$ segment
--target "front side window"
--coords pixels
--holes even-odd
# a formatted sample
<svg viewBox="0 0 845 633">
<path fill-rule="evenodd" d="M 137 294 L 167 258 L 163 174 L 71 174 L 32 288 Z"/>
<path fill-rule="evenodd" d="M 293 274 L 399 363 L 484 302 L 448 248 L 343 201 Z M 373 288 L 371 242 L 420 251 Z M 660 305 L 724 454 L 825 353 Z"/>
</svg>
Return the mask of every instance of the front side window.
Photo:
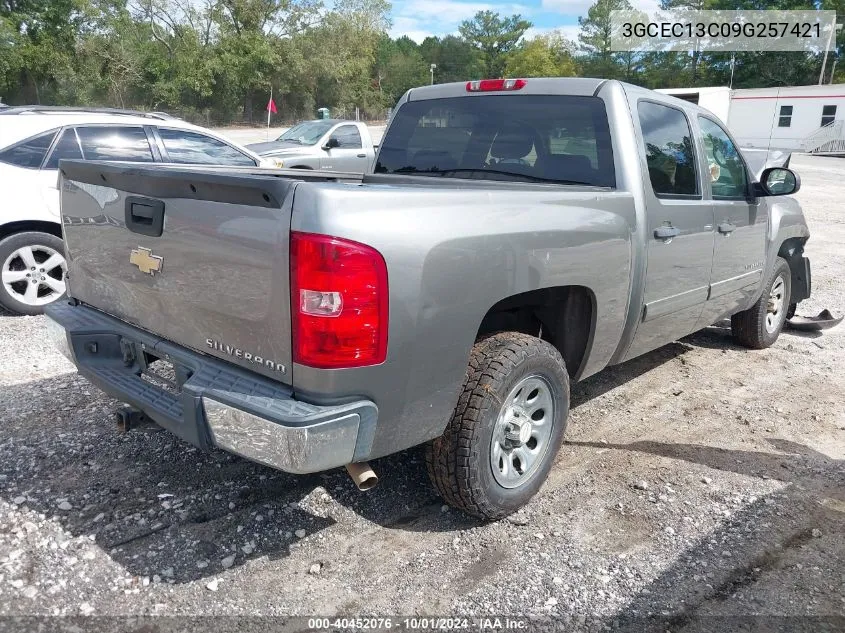
<svg viewBox="0 0 845 633">
<path fill-rule="evenodd" d="M 255 166 L 255 161 L 229 145 L 219 140 L 200 133 L 190 132 L 184 130 L 163 128 L 159 127 L 158 131 L 167 153 L 169 162 L 183 164 L 227 165 L 234 166 Z"/>
<path fill-rule="evenodd" d="M 66 128 L 62 133 L 52 150 L 48 159 L 44 166 L 44 169 L 58 169 L 59 160 L 64 159 L 82 159 L 83 157 L 74 128 Z"/>
<path fill-rule="evenodd" d="M 77 133 L 85 160 L 121 161 L 140 162 L 153 162 L 153 156 L 145 130 L 141 127 L 116 126 L 77 127 Z"/>
<path fill-rule="evenodd" d="M 299 124 L 291 128 L 275 139 L 280 142 L 288 142 L 301 145 L 315 145 L 329 130 L 333 124 L 332 122 L 322 121 L 307 121 Z"/>
<path fill-rule="evenodd" d="M 338 148 L 353 149 L 363 148 L 361 137 L 357 127 L 353 125 L 343 125 L 336 129 L 331 135 L 331 139 L 337 139 L 338 143 Z"/>
<path fill-rule="evenodd" d="M 709 168 L 712 195 L 714 199 L 746 199 L 748 192 L 748 182 L 746 169 L 738 150 L 725 131 L 713 121 L 707 118 L 699 117 L 705 151 Z"/>
<path fill-rule="evenodd" d="M 822 127 L 831 124 L 835 119 L 837 107 L 836 105 L 825 105 L 822 112 L 821 125 Z"/>
<path fill-rule="evenodd" d="M 56 129 L 52 131 L 27 139 L 12 146 L 0 151 L 0 162 L 26 168 L 38 169 L 41 165 L 51 144 L 56 134 Z"/>
<path fill-rule="evenodd" d="M 640 102 L 638 108 L 639 119 L 645 145 L 647 165 L 650 179 L 654 193 L 659 196 L 677 197 L 698 196 L 698 183 L 691 131 L 685 115 L 681 110 L 665 105 L 649 102 Z"/>
<path fill-rule="evenodd" d="M 778 127 L 791 127 L 791 120 L 793 112 L 793 106 L 789 105 L 785 105 L 780 107 L 779 118 L 778 123 Z"/>
<path fill-rule="evenodd" d="M 382 144 L 375 169 L 376 173 L 564 184 L 582 184 L 607 187 L 615 187 L 614 163 L 605 104 L 601 99 L 594 97 L 563 95 L 486 95 L 479 97 L 456 97 L 405 102 L 396 112 Z"/>
</svg>

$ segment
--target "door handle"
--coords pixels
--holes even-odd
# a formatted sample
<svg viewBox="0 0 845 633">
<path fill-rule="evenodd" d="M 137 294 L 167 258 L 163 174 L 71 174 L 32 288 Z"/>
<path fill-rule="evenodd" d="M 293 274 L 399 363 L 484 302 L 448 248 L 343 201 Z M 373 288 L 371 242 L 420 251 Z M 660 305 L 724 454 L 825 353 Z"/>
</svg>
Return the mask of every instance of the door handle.
<svg viewBox="0 0 845 633">
<path fill-rule="evenodd" d="M 131 196 L 126 198 L 125 205 L 125 219 L 126 227 L 132 232 L 155 237 L 162 236 L 165 206 L 163 201 L 154 199 Z"/>
<path fill-rule="evenodd" d="M 727 223 L 722 223 L 718 225 L 718 232 L 725 235 L 728 235 L 734 231 L 737 227 L 735 225 L 725 222 Z"/>
<path fill-rule="evenodd" d="M 361 158 L 366 158 L 366 154 L 365 153 L 361 153 L 356 155 L 358 156 L 356 157 Z"/>
<path fill-rule="evenodd" d="M 680 234 L 681 230 L 677 228 L 670 225 L 665 225 L 659 227 L 655 229 L 654 234 L 655 238 L 667 241 Z"/>
</svg>

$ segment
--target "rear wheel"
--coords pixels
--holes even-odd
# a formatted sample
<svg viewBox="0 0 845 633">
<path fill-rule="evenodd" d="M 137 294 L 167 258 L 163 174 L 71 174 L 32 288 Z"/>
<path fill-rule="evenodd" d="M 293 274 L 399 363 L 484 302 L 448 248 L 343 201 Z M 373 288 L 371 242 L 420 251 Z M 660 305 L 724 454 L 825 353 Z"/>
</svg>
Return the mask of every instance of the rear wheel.
<svg viewBox="0 0 845 633">
<path fill-rule="evenodd" d="M 522 507 L 535 495 L 547 477 L 563 439 L 569 408 L 569 383 L 564 361 L 557 350 L 547 342 L 525 334 L 507 332 L 490 336 L 476 343 L 473 349 L 462 392 L 453 416 L 443 435 L 427 445 L 426 455 L 429 474 L 436 488 L 449 504 L 474 516 L 491 520 L 502 518 Z"/>
<path fill-rule="evenodd" d="M 65 295 L 65 278 L 67 266 L 64 254 L 64 244 L 60 238 L 47 233 L 32 231 L 12 235 L 0 241 L 0 305 L 15 313 L 27 315 L 41 314 L 46 306 Z"/>
<path fill-rule="evenodd" d="M 788 263 L 782 258 L 778 257 L 768 278 L 760 299 L 748 309 L 731 317 L 732 334 L 737 342 L 752 349 L 763 349 L 772 345 L 777 339 L 785 323 L 790 306 L 791 284 L 791 273 Z"/>
</svg>

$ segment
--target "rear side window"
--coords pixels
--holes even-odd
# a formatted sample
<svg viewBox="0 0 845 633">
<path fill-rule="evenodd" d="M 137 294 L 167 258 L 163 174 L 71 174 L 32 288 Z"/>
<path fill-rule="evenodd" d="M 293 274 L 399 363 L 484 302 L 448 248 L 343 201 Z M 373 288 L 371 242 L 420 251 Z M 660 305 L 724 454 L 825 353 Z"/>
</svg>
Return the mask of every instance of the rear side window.
<svg viewBox="0 0 845 633">
<path fill-rule="evenodd" d="M 153 162 L 153 156 L 145 130 L 141 127 L 115 126 L 92 126 L 90 127 L 78 127 L 77 132 L 85 160 L 125 161 L 138 162 Z"/>
<path fill-rule="evenodd" d="M 56 144 L 53 148 L 47 161 L 44 166 L 44 169 L 58 169 L 58 164 L 60 159 L 83 159 L 74 128 L 67 128 L 61 134 Z"/>
<path fill-rule="evenodd" d="M 699 193 L 691 131 L 687 119 L 681 110 L 660 104 L 649 102 L 639 102 L 638 113 L 644 141 L 649 175 L 654 193 L 659 196 L 674 197 L 697 197 Z"/>
<path fill-rule="evenodd" d="M 336 138 L 339 144 L 337 148 L 355 149 L 362 148 L 362 140 L 357 127 L 353 125 L 345 125 L 340 127 L 332 134 L 331 138 Z"/>
<path fill-rule="evenodd" d="M 197 164 L 243 166 L 256 166 L 255 161 L 226 143 L 203 134 L 176 129 L 158 128 L 159 135 L 167 152 L 169 162 L 183 164 Z"/>
<path fill-rule="evenodd" d="M 56 134 L 56 129 L 52 131 L 27 139 L 1 151 L 0 154 L 0 162 L 6 163 L 26 168 L 31 168 L 36 169 L 40 167 L 52 142 Z"/>
<path fill-rule="evenodd" d="M 571 183 L 615 187 L 615 173 L 607 116 L 603 100 L 594 97 L 541 95 L 484 95 L 476 97 L 460 97 L 407 102 L 397 111 L 383 141 L 375 171 L 381 173 L 536 182 Z"/>
</svg>

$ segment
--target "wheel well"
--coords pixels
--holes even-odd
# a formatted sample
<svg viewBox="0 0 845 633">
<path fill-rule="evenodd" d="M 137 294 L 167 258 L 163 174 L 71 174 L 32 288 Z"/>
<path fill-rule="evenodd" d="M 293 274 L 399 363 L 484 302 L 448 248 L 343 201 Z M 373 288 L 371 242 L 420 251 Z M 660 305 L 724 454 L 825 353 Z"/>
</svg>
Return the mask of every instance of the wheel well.
<svg viewBox="0 0 845 633">
<path fill-rule="evenodd" d="M 800 237 L 793 237 L 785 240 L 781 245 L 777 254 L 788 261 L 792 258 L 799 257 L 803 254 L 803 248 L 808 238 Z"/>
<path fill-rule="evenodd" d="M 56 222 L 40 221 L 19 221 L 0 225 L 0 239 L 4 239 L 9 236 L 18 233 L 30 231 L 37 231 L 47 233 L 55 236 L 61 239 L 63 238 L 60 224 Z"/>
<path fill-rule="evenodd" d="M 566 364 L 569 375 L 575 377 L 581 368 L 591 341 L 595 318 L 595 302 L 593 293 L 584 286 L 564 286 L 536 290 L 509 297 L 498 302 L 486 313 L 479 328 L 478 336 L 500 331 L 516 331 L 536 336 L 548 341 L 559 350 Z"/>
</svg>

